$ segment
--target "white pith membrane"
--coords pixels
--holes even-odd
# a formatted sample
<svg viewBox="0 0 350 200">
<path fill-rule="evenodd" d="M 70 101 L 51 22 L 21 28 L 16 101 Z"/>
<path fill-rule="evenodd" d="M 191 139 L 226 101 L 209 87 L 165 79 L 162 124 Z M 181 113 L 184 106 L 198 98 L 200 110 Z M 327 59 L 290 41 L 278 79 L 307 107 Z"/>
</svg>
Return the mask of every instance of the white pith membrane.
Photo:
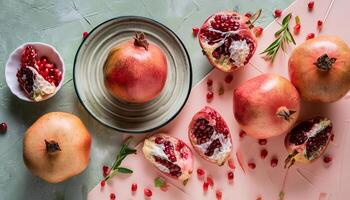
<svg viewBox="0 0 350 200">
<path fill-rule="evenodd" d="M 182 174 L 178 177 L 172 176 L 180 180 L 184 180 L 188 179 L 191 175 L 192 171 L 192 163 L 187 163 L 188 161 L 180 156 L 180 152 L 176 151 L 175 148 L 175 144 L 176 145 L 178 141 L 171 141 L 171 142 L 174 146 L 174 151 L 176 159 L 176 162 L 172 162 L 164 152 L 165 148 L 164 144 L 156 144 L 154 141 L 157 136 L 155 136 L 148 139 L 145 139 L 143 149 L 144 154 L 147 160 L 151 161 L 159 170 L 167 174 L 170 174 L 170 170 L 168 168 L 161 164 L 155 161 L 153 156 L 155 156 L 173 163 L 173 164 L 177 165 L 182 169 L 191 169 L 189 170 L 181 170 Z M 183 152 L 188 154 L 188 156 L 192 156 L 192 155 L 189 148 L 185 145 L 181 150 Z M 169 140 L 171 138 L 165 138 L 165 140 Z"/>
<path fill-rule="evenodd" d="M 43 76 L 34 68 L 30 66 L 26 66 L 26 68 L 30 69 L 32 71 L 33 75 L 33 90 L 30 95 L 33 100 L 35 101 L 39 101 L 43 99 L 46 96 L 54 93 L 56 89 L 56 86 L 45 80 Z M 23 79 L 26 79 L 26 77 L 23 77 Z M 25 76 L 25 75 L 26 74 L 22 75 Z"/>
<path fill-rule="evenodd" d="M 229 49 L 230 55 L 229 57 L 220 54 L 220 58 L 215 60 L 217 60 L 217 63 L 221 63 L 224 66 L 230 68 L 233 63 L 236 67 L 241 67 L 245 65 L 244 63 L 245 63 L 250 51 L 250 49 L 246 41 L 247 40 L 242 39 L 240 40 L 232 40 L 232 44 L 231 42 Z M 213 28 L 209 26 L 208 29 L 209 32 L 213 32 L 218 33 L 224 36 L 222 39 L 218 40 L 218 42 L 212 45 L 208 44 L 208 40 L 209 39 L 205 38 L 205 48 L 209 50 L 207 53 L 212 57 L 213 57 L 212 52 L 213 54 L 214 50 L 223 45 L 225 41 L 228 37 L 232 37 L 234 35 L 239 34 L 240 30 L 223 32 L 219 30 Z M 230 57 L 234 61 L 232 62 L 229 61 Z M 215 19 L 211 19 L 212 22 Z"/>
</svg>

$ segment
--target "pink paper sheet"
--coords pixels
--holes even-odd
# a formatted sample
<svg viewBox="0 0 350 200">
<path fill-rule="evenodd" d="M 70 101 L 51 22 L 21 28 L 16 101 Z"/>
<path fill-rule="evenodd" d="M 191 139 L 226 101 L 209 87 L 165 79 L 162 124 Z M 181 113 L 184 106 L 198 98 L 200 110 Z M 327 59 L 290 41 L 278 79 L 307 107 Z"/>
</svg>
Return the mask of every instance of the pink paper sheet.
<svg viewBox="0 0 350 200">
<path fill-rule="evenodd" d="M 88 199 L 92 200 L 109 199 L 110 192 L 114 192 L 118 199 L 144 199 L 143 191 L 146 187 L 152 189 L 153 193 L 152 199 L 200 200 L 215 199 L 215 190 L 220 189 L 223 194 L 223 199 L 254 200 L 260 197 L 266 200 L 277 200 L 282 184 L 285 173 L 283 163 L 287 153 L 283 145 L 284 135 L 269 139 L 265 147 L 270 153 L 264 161 L 260 158 L 259 154 L 261 147 L 254 138 L 246 137 L 242 139 L 238 138 L 239 129 L 232 113 L 232 90 L 246 80 L 265 72 L 275 72 L 288 78 L 287 67 L 287 61 L 292 47 L 285 52 L 281 51 L 272 66 L 257 55 L 271 42 L 273 34 L 279 27 L 277 20 L 267 27 L 259 41 L 257 53 L 250 63 L 245 68 L 234 73 L 233 82 L 229 85 L 224 83 L 225 74 L 215 69 L 194 88 L 186 105 L 177 118 L 168 125 L 157 132 L 164 132 L 182 139 L 188 144 L 190 143 L 187 137 L 187 128 L 193 114 L 208 104 L 205 97 L 207 90 L 206 81 L 208 76 L 214 80 L 214 89 L 218 89 L 220 83 L 225 87 L 225 93 L 221 96 L 215 96 L 213 101 L 208 105 L 219 111 L 229 125 L 233 139 L 233 149 L 232 153 L 236 166 L 234 182 L 228 183 L 227 174 L 230 170 L 227 165 L 219 167 L 204 161 L 195 153 L 194 174 L 186 186 L 168 178 L 170 185 L 168 192 L 164 192 L 154 186 L 154 178 L 162 175 L 144 159 L 140 150 L 142 145 L 138 146 L 138 154 L 128 157 L 122 165 L 135 170 L 133 175 L 119 175 L 113 178 L 102 190 L 99 184 L 88 194 Z M 348 131 L 350 127 L 350 94 L 335 103 L 324 105 L 302 103 L 302 109 L 301 120 L 318 115 L 328 116 L 333 122 L 334 126 L 335 139 L 330 145 L 326 153 L 332 155 L 334 161 L 329 165 L 325 165 L 321 159 L 309 165 L 295 165 L 290 169 L 286 184 L 285 195 L 285 200 L 347 200 L 350 195 L 349 185 L 350 181 L 350 152 Z M 298 44 L 304 41 L 307 33 L 339 35 L 350 45 L 350 29 L 346 24 L 347 19 L 346 15 L 350 2 L 346 0 L 320 0 L 315 2 L 315 8 L 313 12 L 309 12 L 307 8 L 307 0 L 298 0 L 283 12 L 283 16 L 291 12 L 295 15 L 300 15 L 302 27 L 300 34 L 295 37 Z M 215 183 L 214 187 L 209 189 L 207 193 L 203 193 L 202 186 L 204 180 L 198 179 L 195 171 L 199 167 L 205 169 L 206 173 L 213 177 Z M 246 167 L 246 173 L 239 167 L 235 155 L 238 150 L 243 157 L 245 167 L 248 161 L 254 161 L 257 166 L 254 171 Z M 270 166 L 271 157 L 277 157 L 280 161 L 275 169 Z M 317 19 L 325 20 L 321 33 L 317 29 Z M 132 183 L 138 183 L 138 191 L 133 194 L 130 189 Z"/>
</svg>

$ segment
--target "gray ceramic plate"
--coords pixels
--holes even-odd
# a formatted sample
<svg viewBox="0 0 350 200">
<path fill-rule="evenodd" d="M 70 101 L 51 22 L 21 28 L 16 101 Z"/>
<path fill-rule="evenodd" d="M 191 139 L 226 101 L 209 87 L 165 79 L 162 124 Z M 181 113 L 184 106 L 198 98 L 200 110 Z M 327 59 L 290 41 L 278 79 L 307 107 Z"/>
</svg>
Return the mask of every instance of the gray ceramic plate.
<svg viewBox="0 0 350 200">
<path fill-rule="evenodd" d="M 141 17 L 129 16 L 111 19 L 101 24 L 92 30 L 87 38 L 83 41 L 78 50 L 75 58 L 73 75 L 75 88 L 77 94 L 82 104 L 89 113 L 97 120 L 105 125 L 121 132 L 136 133 L 150 132 L 166 124 L 170 121 L 180 112 L 188 98 L 191 89 L 192 79 L 192 75 L 190 59 L 186 50 L 183 44 L 177 36 L 167 27 L 151 19 Z M 112 97 L 105 88 L 103 73 L 103 66 L 110 50 L 116 45 L 127 40 L 131 39 L 136 31 L 143 31 L 146 35 L 147 39 L 157 44 L 165 53 L 168 59 L 168 75 L 166 84 L 160 96 L 152 101 L 145 104 L 133 104 L 122 102 Z"/>
</svg>

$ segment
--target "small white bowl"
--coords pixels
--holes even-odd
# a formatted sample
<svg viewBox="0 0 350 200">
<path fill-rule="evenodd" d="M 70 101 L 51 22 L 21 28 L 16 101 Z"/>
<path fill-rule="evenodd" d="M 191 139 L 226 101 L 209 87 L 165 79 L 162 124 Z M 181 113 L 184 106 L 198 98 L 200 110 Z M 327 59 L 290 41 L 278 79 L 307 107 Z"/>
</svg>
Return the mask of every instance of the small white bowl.
<svg viewBox="0 0 350 200">
<path fill-rule="evenodd" d="M 10 55 L 6 64 L 5 69 L 5 74 L 6 82 L 12 93 L 16 96 L 22 100 L 30 102 L 37 102 L 28 97 L 24 91 L 21 88 L 18 82 L 16 75 L 20 67 L 21 60 L 21 56 L 26 46 L 30 45 L 37 49 L 39 57 L 44 56 L 48 57 L 50 61 L 56 65 L 58 69 L 62 72 L 62 78 L 54 93 L 44 97 L 41 101 L 47 100 L 56 94 L 58 90 L 62 87 L 64 81 L 65 69 L 64 63 L 62 58 L 56 49 L 51 45 L 39 42 L 29 42 L 23 44 L 13 51 Z"/>
</svg>

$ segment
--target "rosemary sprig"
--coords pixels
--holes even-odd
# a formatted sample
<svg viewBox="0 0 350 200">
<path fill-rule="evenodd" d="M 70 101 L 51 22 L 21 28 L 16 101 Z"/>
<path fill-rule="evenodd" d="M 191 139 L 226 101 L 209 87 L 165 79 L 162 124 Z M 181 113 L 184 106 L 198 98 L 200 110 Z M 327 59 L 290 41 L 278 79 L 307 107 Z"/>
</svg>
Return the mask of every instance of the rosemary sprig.
<svg viewBox="0 0 350 200">
<path fill-rule="evenodd" d="M 120 167 L 120 166 L 122 162 L 127 156 L 131 154 L 135 154 L 137 150 L 130 147 L 129 146 L 131 140 L 129 137 L 124 143 L 121 148 L 111 169 L 107 176 L 105 177 L 104 181 L 107 181 L 118 173 L 121 173 L 130 174 L 134 172 L 130 169 L 124 167 Z"/>
<path fill-rule="evenodd" d="M 275 34 L 276 39 L 262 52 L 259 54 L 265 54 L 265 57 L 273 62 L 277 53 L 280 48 L 284 51 L 284 46 L 287 44 L 292 43 L 295 45 L 296 43 L 290 31 L 289 27 L 289 23 L 292 16 L 292 14 L 290 13 L 286 16 L 285 16 L 282 22 L 282 26 L 280 30 L 278 30 Z"/>
<path fill-rule="evenodd" d="M 262 9 L 260 9 L 253 15 L 252 15 L 246 23 L 249 27 L 250 29 L 254 28 L 254 24 L 260 16 L 262 12 Z"/>
</svg>

